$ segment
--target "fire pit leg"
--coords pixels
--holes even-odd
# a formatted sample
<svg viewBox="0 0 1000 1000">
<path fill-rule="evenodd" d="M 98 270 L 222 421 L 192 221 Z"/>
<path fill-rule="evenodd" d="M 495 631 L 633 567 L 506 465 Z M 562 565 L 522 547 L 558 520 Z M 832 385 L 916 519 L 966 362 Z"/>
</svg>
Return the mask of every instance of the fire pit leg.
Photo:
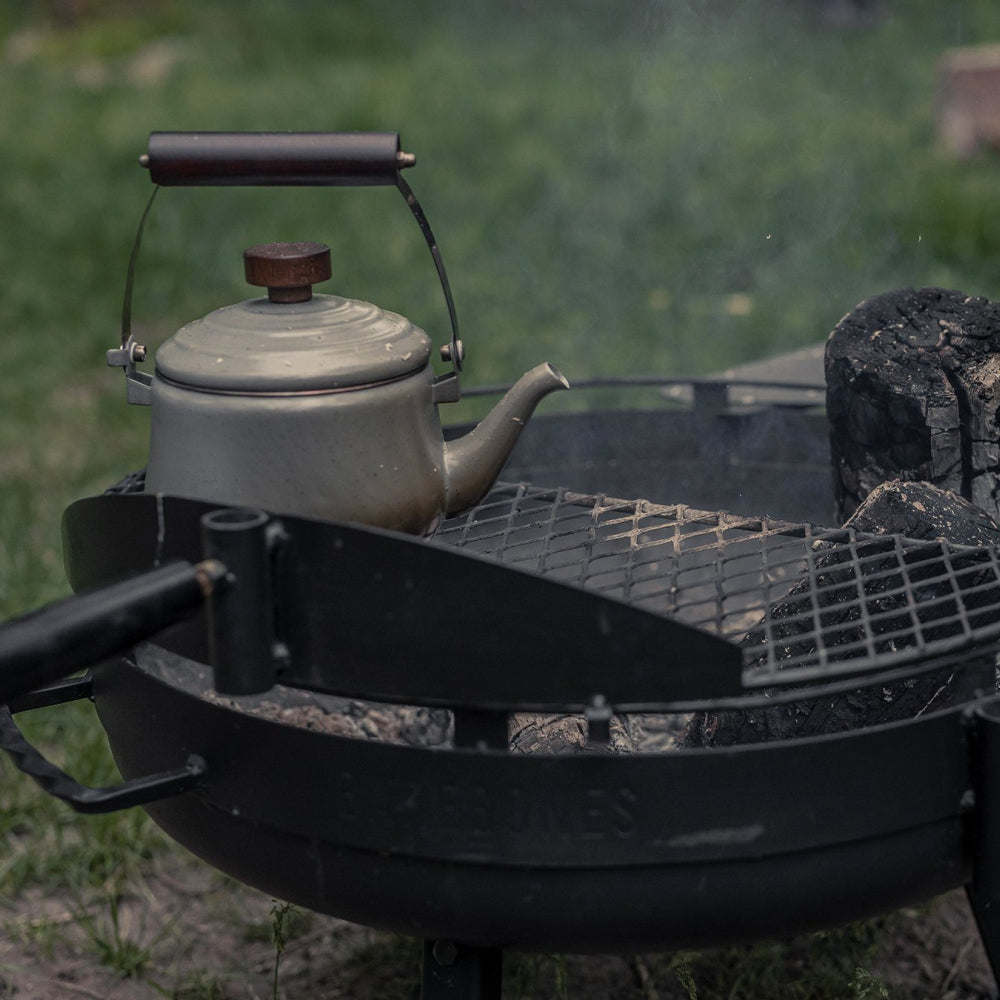
<svg viewBox="0 0 1000 1000">
<path fill-rule="evenodd" d="M 998 997 L 997 986 L 1000 982 L 1000 848 L 1000 770 L 996 766 L 1000 756 L 1000 710 L 991 702 L 978 708 L 975 714 L 977 724 L 972 745 L 974 749 L 973 764 L 975 817 L 972 835 L 972 876 L 966 891 L 994 977 L 993 998 Z"/>
<path fill-rule="evenodd" d="M 1000 903 L 981 899 L 973 886 L 966 886 L 966 892 L 986 953 L 994 979 L 994 984 L 989 994 L 990 1000 L 996 1000 L 1000 995 L 997 984 L 1000 980 L 1000 911 Z"/>
<path fill-rule="evenodd" d="M 424 941 L 422 972 L 421 1000 L 501 1000 L 503 949 L 468 946 L 445 940 L 431 941 Z M 463 708 L 454 711 L 454 742 L 456 747 L 508 750 L 508 719 L 505 713 Z"/>
<path fill-rule="evenodd" d="M 424 941 L 421 1000 L 501 1000 L 503 949 L 466 946 L 448 941 Z"/>
</svg>

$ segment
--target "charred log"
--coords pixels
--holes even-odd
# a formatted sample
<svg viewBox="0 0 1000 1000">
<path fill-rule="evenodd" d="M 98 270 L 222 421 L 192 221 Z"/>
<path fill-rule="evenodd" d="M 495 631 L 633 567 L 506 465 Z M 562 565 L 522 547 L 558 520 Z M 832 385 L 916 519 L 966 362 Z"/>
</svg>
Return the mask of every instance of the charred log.
<svg viewBox="0 0 1000 1000">
<path fill-rule="evenodd" d="M 1000 478 L 1000 428 L 1000 307 L 986 300 L 940 289 L 904 289 L 868 299 L 841 320 L 829 338 L 826 351 L 827 406 L 838 520 L 860 532 L 944 540 L 956 545 L 988 545 L 1000 542 Z M 695 716 L 681 740 L 685 746 L 725 745 L 815 735 L 907 718 L 963 701 L 996 686 L 994 657 L 983 654 L 954 671 L 937 671 L 894 685 L 749 712 L 708 713 Z M 797 655 L 812 640 L 808 606 L 812 593 L 837 595 L 839 583 L 857 570 L 852 560 L 837 566 L 830 556 L 817 560 L 818 580 L 794 585 L 783 600 L 770 608 L 766 620 L 777 661 Z M 865 607 L 887 620 L 908 614 L 907 598 L 878 557 L 878 542 L 865 543 Z M 832 598 L 822 611 L 826 625 L 848 639 L 858 605 L 840 610 Z M 745 645 L 760 646 L 764 626 L 747 634 Z"/>
<path fill-rule="evenodd" d="M 960 546 L 984 546 L 1000 543 L 1000 523 L 955 494 L 925 483 L 894 482 L 876 487 L 845 526 L 877 537 L 869 539 L 860 536 L 855 558 L 848 552 L 819 558 L 815 581 L 801 580 L 791 587 L 783 600 L 770 607 L 766 620 L 776 662 L 797 658 L 814 640 L 811 612 L 814 595 L 838 595 L 860 573 L 864 580 L 865 610 L 891 627 L 895 618 L 903 620 L 912 612 L 893 559 L 888 558 L 892 543 L 876 536 L 902 534 L 927 541 L 932 550 L 941 539 Z M 911 718 L 969 700 L 996 687 L 994 655 L 980 654 L 959 667 L 938 670 L 887 685 L 862 688 L 846 693 L 746 711 L 695 714 L 678 743 L 686 747 L 727 746 L 826 734 Z M 858 603 L 840 606 L 833 597 L 823 605 L 824 627 L 842 643 L 859 640 L 864 630 Z M 976 588 L 993 577 L 977 568 L 986 561 L 980 552 L 953 550 L 952 564 L 965 573 L 964 588 L 974 593 L 966 599 L 968 608 L 997 599 L 991 587 L 975 597 Z M 947 602 L 942 600 L 940 626 L 932 619 L 926 622 L 925 638 L 947 638 L 957 627 Z M 747 633 L 742 645 L 759 649 L 765 638 L 764 623 Z M 923 597 L 933 607 L 933 597 L 947 598 L 947 573 L 931 585 L 941 592 Z"/>
<path fill-rule="evenodd" d="M 845 316 L 831 333 L 826 351 L 827 406 L 838 520 L 844 522 L 878 484 L 891 480 L 924 481 L 954 492 L 996 518 L 1000 512 L 1000 427 L 1000 306 L 982 298 L 971 298 L 960 292 L 932 288 L 919 290 L 905 289 L 869 298 Z"/>
<path fill-rule="evenodd" d="M 954 545 L 983 546 L 1000 544 L 1000 523 L 986 512 L 953 492 L 922 482 L 906 482 L 897 480 L 878 485 L 845 524 L 861 532 L 880 534 L 900 534 L 912 539 L 943 539 Z"/>
</svg>

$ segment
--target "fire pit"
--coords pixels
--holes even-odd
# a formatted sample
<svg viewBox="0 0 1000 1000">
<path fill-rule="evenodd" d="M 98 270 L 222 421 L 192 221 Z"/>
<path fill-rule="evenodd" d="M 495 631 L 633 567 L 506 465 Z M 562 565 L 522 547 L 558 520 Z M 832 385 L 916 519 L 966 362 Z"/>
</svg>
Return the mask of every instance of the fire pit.
<svg viewBox="0 0 1000 1000">
<path fill-rule="evenodd" d="M 219 558 L 229 566 L 258 564 L 259 580 L 243 568 L 235 589 L 207 598 L 210 612 L 176 624 L 95 668 L 87 679 L 15 700 L 13 709 L 92 695 L 126 782 L 114 790 L 84 790 L 25 745 L 7 717 L 3 742 L 24 770 L 79 809 L 110 809 L 139 802 L 171 836 L 213 865 L 267 892 L 315 910 L 425 939 L 424 997 L 498 997 L 501 949 L 617 950 L 679 948 L 746 940 L 828 926 L 966 886 L 995 964 L 998 865 L 990 846 L 997 800 L 995 769 L 989 766 L 1000 714 L 992 683 L 1000 634 L 1000 566 L 995 551 L 815 526 L 809 521 L 829 500 L 824 422 L 803 394 L 794 405 L 733 406 L 715 390 L 707 405 L 535 418 L 500 483 L 472 512 L 447 520 L 432 541 L 342 524 L 216 511 L 212 504 L 131 492 L 82 500 L 66 513 L 67 562 L 74 588 L 104 585 L 128 571 L 159 572 Z M 874 692 L 884 711 L 843 721 L 822 735 L 709 749 L 659 749 L 654 739 L 625 754 L 609 747 L 610 721 L 673 719 L 864 701 Z M 256 690 L 278 701 L 291 688 L 340 699 L 450 713 L 454 733 L 432 745 L 355 738 L 290 725 L 247 707 Z M 574 714 L 587 738 L 579 753 L 509 753 L 508 720 L 513 713 Z M 262 620 L 277 623 L 251 661 L 240 660 L 240 637 Z M 903 695 L 944 674 L 952 681 L 943 697 L 907 702 Z M 676 440 L 718 442 L 710 463 L 671 446 Z M 667 497 L 676 490 L 698 506 L 614 499 L 615 495 Z M 775 517 L 736 515 L 748 493 Z M 200 591 L 185 604 L 196 611 L 205 601 Z M 589 454 L 573 445 L 588 430 Z M 236 694 L 212 697 L 213 683 Z"/>
</svg>

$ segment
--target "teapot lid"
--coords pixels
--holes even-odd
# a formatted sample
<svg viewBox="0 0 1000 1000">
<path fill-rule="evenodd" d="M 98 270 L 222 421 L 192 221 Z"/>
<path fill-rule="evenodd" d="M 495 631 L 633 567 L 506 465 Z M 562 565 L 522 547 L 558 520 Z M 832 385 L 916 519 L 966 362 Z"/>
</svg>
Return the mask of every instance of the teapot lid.
<svg viewBox="0 0 1000 1000">
<path fill-rule="evenodd" d="M 329 247 L 314 243 L 275 243 L 252 248 L 244 254 L 248 282 L 267 286 L 269 295 L 219 309 L 185 326 L 156 351 L 156 374 L 178 383 L 210 391 L 279 393 L 347 389 L 394 380 L 420 370 L 430 362 L 431 340 L 422 330 L 403 317 L 366 302 L 329 295 L 312 295 L 312 284 L 330 278 Z"/>
</svg>

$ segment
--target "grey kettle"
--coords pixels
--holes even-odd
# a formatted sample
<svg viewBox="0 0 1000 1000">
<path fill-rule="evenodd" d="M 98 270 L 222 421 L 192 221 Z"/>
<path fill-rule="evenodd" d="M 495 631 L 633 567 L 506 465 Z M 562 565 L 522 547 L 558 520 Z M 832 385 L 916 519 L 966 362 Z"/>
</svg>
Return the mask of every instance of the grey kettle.
<svg viewBox="0 0 1000 1000">
<path fill-rule="evenodd" d="M 204 185 L 394 185 L 402 193 L 432 253 L 452 320 L 451 340 L 440 351 L 453 370 L 435 376 L 429 336 L 406 318 L 368 303 L 332 294 L 313 294 L 313 286 L 331 278 L 330 249 L 321 243 L 269 243 L 244 252 L 246 280 L 268 294 L 219 309 L 183 327 L 156 350 L 153 374 L 137 369 L 147 352 L 131 335 L 131 294 L 136 260 L 148 207 L 140 223 L 127 279 L 121 346 L 108 352 L 108 364 L 124 368 L 129 402 L 152 405 L 146 491 L 302 516 L 350 521 L 413 533 L 430 534 L 444 517 L 471 507 L 490 489 L 539 399 L 569 383 L 552 365 L 542 363 L 524 375 L 475 429 L 458 440 L 444 442 L 438 404 L 458 401 L 464 352 L 442 259 L 424 213 L 401 173 L 416 161 L 401 149 L 397 133 L 157 133 L 150 135 L 148 151 L 139 159 L 157 187 Z"/>
</svg>

